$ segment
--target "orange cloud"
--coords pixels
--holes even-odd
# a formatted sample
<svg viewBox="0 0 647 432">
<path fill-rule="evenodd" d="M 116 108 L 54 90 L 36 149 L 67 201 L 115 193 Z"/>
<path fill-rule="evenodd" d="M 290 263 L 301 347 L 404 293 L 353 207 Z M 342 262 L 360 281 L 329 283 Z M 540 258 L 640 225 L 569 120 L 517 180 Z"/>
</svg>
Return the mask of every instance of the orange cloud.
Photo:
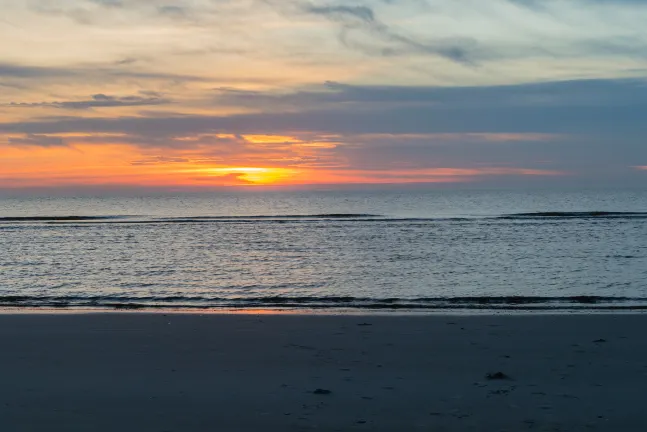
<svg viewBox="0 0 647 432">
<path fill-rule="evenodd" d="M 0 187 L 30 187 L 76 185 L 123 185 L 171 187 L 178 186 L 304 185 L 311 184 L 405 183 L 422 182 L 437 183 L 477 181 L 488 176 L 555 176 L 567 174 L 561 171 L 510 167 L 443 167 L 425 168 L 413 167 L 396 160 L 387 162 L 378 169 L 369 167 L 359 168 L 336 151 L 345 147 L 338 136 L 314 137 L 299 137 L 284 135 L 251 135 L 241 136 L 221 134 L 174 138 L 174 142 L 149 146 L 127 142 L 131 137 L 120 135 L 63 134 L 47 136 L 17 137 L 13 145 L 0 145 Z M 179 141 L 185 146 L 174 146 Z"/>
</svg>

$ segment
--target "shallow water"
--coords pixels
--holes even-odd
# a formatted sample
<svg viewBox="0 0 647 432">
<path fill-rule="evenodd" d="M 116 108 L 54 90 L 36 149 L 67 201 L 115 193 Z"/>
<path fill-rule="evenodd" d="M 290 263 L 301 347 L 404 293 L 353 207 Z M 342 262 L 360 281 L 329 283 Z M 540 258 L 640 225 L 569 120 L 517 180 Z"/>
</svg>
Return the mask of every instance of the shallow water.
<svg viewBox="0 0 647 432">
<path fill-rule="evenodd" d="M 209 196 L 122 198 L 0 198 L 0 305 L 11 306 L 228 307 L 365 308 L 379 309 L 644 307 L 647 300 L 647 193 L 638 191 L 600 192 L 387 192 L 245 193 Z"/>
</svg>

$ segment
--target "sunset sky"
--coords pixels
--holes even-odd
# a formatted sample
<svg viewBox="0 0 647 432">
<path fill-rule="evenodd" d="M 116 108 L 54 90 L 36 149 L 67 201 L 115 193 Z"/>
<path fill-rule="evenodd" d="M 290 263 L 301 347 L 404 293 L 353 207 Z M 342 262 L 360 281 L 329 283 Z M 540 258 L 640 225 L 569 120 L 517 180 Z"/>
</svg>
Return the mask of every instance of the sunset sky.
<svg viewBox="0 0 647 432">
<path fill-rule="evenodd" d="M 647 2 L 641 0 L 15 0 L 0 1 L 0 190 L 150 187 L 173 190 L 236 187 L 434 183 L 465 186 L 645 186 L 647 177 Z"/>
</svg>

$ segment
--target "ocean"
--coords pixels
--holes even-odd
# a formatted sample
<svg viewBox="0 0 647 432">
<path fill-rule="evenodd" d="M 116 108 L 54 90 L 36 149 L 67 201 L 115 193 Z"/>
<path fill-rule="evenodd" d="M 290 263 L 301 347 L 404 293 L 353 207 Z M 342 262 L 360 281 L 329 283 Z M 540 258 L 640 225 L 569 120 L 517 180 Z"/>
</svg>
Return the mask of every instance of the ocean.
<svg viewBox="0 0 647 432">
<path fill-rule="evenodd" d="M 497 309 L 508 310 L 647 309 L 647 191 L 431 191 L 392 191 L 246 192 L 142 197 L 0 198 L 0 306 L 11 308 L 75 308 L 274 309 L 416 311 Z"/>
</svg>

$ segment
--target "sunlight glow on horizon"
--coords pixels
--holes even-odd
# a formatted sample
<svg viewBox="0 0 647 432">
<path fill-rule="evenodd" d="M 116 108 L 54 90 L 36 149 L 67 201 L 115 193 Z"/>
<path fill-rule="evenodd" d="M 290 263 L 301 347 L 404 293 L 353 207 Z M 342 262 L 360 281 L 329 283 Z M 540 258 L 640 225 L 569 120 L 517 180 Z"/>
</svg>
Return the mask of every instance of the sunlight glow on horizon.
<svg viewBox="0 0 647 432">
<path fill-rule="evenodd" d="M 142 148 L 128 144 L 80 144 L 45 147 L 4 147 L 0 164 L 0 186 L 12 188 L 23 187 L 79 185 L 124 185 L 180 187 L 239 186 L 277 186 L 330 184 L 451 183 L 464 183 L 491 176 L 539 176 L 550 177 L 567 175 L 564 171 L 507 167 L 479 167 L 475 168 L 449 167 L 424 168 L 412 166 L 399 168 L 395 165 L 387 170 L 370 168 L 360 169 L 347 164 L 327 162 L 319 164 L 310 161 L 319 152 L 337 148 L 339 144 L 321 143 L 312 143 L 312 147 L 298 139 L 278 136 L 256 136 L 254 142 L 245 140 L 249 145 L 256 146 L 272 143 L 269 149 L 262 150 L 266 164 L 260 165 L 254 156 L 232 154 L 231 160 L 254 161 L 254 165 L 227 165 L 227 158 L 211 157 L 200 146 L 193 150 L 179 149 L 169 149 L 164 157 L 159 155 L 155 149 L 143 152 Z M 300 148 L 306 149 L 302 156 L 280 157 L 281 153 L 273 145 L 283 146 L 288 139 Z M 228 135 L 218 135 L 216 139 L 231 140 Z M 77 136 L 82 142 L 88 136 Z M 233 145 L 227 140 L 226 146 Z"/>
</svg>

